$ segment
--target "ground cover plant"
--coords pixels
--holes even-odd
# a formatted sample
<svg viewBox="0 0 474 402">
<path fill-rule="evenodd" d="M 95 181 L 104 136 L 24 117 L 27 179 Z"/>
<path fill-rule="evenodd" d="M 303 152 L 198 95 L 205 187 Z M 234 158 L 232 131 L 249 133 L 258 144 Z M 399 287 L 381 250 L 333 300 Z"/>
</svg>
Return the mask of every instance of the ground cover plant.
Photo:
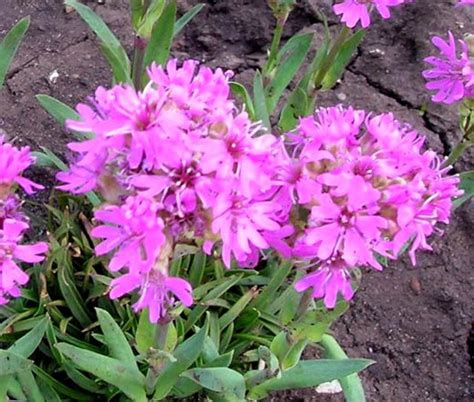
<svg viewBox="0 0 474 402">
<path fill-rule="evenodd" d="M 380 269 L 407 247 L 414 262 L 416 248 L 430 248 L 426 240 L 438 222 L 448 222 L 453 196 L 458 204 L 469 197 L 470 172 L 462 175 L 463 196 L 458 189 L 459 176 L 449 175 L 450 166 L 471 143 L 472 113 L 469 101 L 472 78 L 467 37 L 457 57 L 454 40 L 433 39 L 442 55 L 427 59 L 428 88 L 438 90 L 433 101 L 464 102 L 460 117 L 464 138 L 446 161 L 423 148 L 423 138 L 388 113 L 379 115 L 341 106 L 316 109 L 317 91 L 334 86 L 365 32 L 343 28 L 335 39 L 328 34 L 299 80 L 294 79 L 310 50 L 311 34 L 294 36 L 280 49 L 281 32 L 294 3 L 270 3 L 278 24 L 266 63 L 254 79 L 252 97 L 243 86 L 230 82 L 231 73 L 197 66 L 195 61 L 167 62 L 171 39 L 199 8 L 195 8 L 175 23 L 176 3 L 134 4 L 132 17 L 137 34 L 133 63 L 103 23 L 85 6 L 67 1 L 96 31 L 117 83 L 129 84 L 98 90 L 89 105 L 79 105 L 76 112 L 48 96 L 37 96 L 41 104 L 81 139 L 69 147 L 79 155 L 69 168 L 48 149 L 35 155 L 39 164 L 53 164 L 65 171 L 58 174 L 59 188 L 77 195 L 56 194 L 49 208 L 49 258 L 44 265 L 34 267 L 24 294 L 5 307 L 5 328 L 16 328 L 5 340 L 15 341 L 22 332 L 33 328 L 19 344 L 40 344 L 32 365 L 25 358 L 30 355 L 20 349 L 5 351 L 5 359 L 16 359 L 13 367 L 5 365 L 5 393 L 21 399 L 26 391 L 29 399 L 72 395 L 76 398 L 120 398 L 120 391 L 129 398 L 138 399 L 206 395 L 213 399 L 258 399 L 275 390 L 312 386 L 338 378 L 348 400 L 364 398 L 358 379 L 353 374 L 370 364 L 365 360 L 347 359 L 327 332 L 331 322 L 345 310 L 360 280 L 360 267 Z M 359 22 L 368 27 L 367 5 L 344 2 L 334 9 L 351 29 Z M 301 351 L 310 343 L 320 343 L 330 359 L 300 362 Z M 383 17 L 388 17 L 387 7 L 401 4 L 375 4 Z M 4 285 L 5 295 L 18 296 L 17 289 Z M 292 93 L 282 102 L 283 94 L 293 80 Z M 245 107 L 230 98 L 230 87 Z M 63 376 L 62 385 L 50 375 Z M 11 186 L 17 174 L 5 181 Z"/>
</svg>

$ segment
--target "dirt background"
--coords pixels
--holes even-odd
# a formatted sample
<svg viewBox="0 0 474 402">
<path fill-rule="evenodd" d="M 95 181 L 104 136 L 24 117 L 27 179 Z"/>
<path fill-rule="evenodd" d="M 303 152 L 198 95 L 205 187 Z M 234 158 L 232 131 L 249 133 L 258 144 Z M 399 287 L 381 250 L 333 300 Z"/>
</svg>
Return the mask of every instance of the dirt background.
<svg viewBox="0 0 474 402">
<path fill-rule="evenodd" d="M 370 273 L 364 276 L 362 287 L 355 298 L 353 307 L 334 327 L 335 334 L 350 356 L 370 358 L 378 362 L 362 374 L 368 401 L 474 401 L 474 382 L 467 340 L 473 324 L 474 206 L 472 202 L 456 211 L 444 236 L 432 238 L 433 252 L 419 254 L 416 269 L 405 258 L 382 273 Z M 418 0 L 394 10 L 394 17 L 387 21 L 376 20 L 340 84 L 333 90 L 320 95 L 320 105 L 342 103 L 379 112 L 390 110 L 400 119 L 409 123 L 427 136 L 429 146 L 446 155 L 459 137 L 456 108 L 431 104 L 420 73 L 424 67 L 423 60 L 433 49 L 428 39 L 434 34 L 445 35 L 449 29 L 458 35 L 474 29 L 474 7 L 453 8 L 454 0 Z M 85 99 L 97 85 L 110 83 L 110 74 L 97 46 L 95 39 L 75 13 L 66 14 L 60 0 L 1 0 L 0 5 L 0 38 L 22 16 L 31 15 L 31 28 L 8 77 L 5 90 L 0 93 L 0 127 L 18 142 L 30 145 L 34 149 L 44 146 L 64 154 L 64 144 L 71 138 L 36 103 L 34 95 L 41 93 L 51 95 L 71 105 Z M 271 38 L 273 19 L 265 0 L 201 0 L 207 6 L 176 42 L 173 52 L 179 58 L 196 58 L 211 65 L 234 69 L 237 73 L 236 80 L 247 84 L 251 80 L 254 69 L 260 66 Z M 322 26 L 317 14 L 318 8 L 327 11 L 331 28 L 337 30 L 337 19 L 330 11 L 331 0 L 302 0 L 290 18 L 284 38 L 301 30 L 316 32 L 315 47 L 322 33 Z M 96 9 L 130 50 L 133 37 L 128 27 L 127 0 L 108 0 L 104 6 L 91 1 L 83 1 Z M 276 396 L 273 400 L 328 400 L 311 390 Z M 470 152 L 455 168 L 459 170 L 472 168 L 474 160 Z M 32 173 L 52 183 L 49 172 L 37 169 Z M 181 13 L 199 1 L 179 1 Z M 59 75 L 56 81 L 49 79 L 54 70 Z M 332 396 L 330 400 L 341 400 L 340 396 Z"/>
</svg>

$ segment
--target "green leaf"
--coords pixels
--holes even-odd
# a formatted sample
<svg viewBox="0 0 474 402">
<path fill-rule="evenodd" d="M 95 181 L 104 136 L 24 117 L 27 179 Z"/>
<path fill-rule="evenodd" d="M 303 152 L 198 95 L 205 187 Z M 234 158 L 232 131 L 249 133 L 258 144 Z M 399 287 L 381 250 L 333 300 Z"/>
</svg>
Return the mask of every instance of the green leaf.
<svg viewBox="0 0 474 402">
<path fill-rule="evenodd" d="M 300 361 L 303 352 L 307 345 L 309 341 L 306 339 L 301 339 L 303 340 L 298 340 L 292 344 L 286 355 L 281 362 L 281 366 L 282 370 L 288 370 L 296 366 Z"/>
<path fill-rule="evenodd" d="M 201 302 L 204 303 L 214 299 L 218 298 L 228 290 L 232 287 L 239 282 L 243 275 L 234 275 L 228 278 L 224 278 L 220 281 L 216 281 L 215 283 L 221 283 L 218 285 L 213 287 L 211 286 L 206 295 L 202 298 Z M 191 311 L 184 325 L 185 332 L 189 331 L 192 327 L 197 321 L 205 312 L 209 306 L 201 305 L 196 305 Z M 194 295 L 196 299 L 198 298 L 197 294 L 199 288 L 194 290 Z M 208 289 L 208 284 L 200 287 Z"/>
<path fill-rule="evenodd" d="M 130 369 L 135 369 L 139 371 L 134 354 L 124 334 L 119 326 L 108 312 L 102 309 L 96 308 L 96 311 L 101 329 L 103 333 L 111 356 L 119 360 Z"/>
<path fill-rule="evenodd" d="M 322 89 L 328 89 L 332 88 L 337 81 L 342 75 L 346 67 L 357 48 L 362 41 L 364 37 L 366 31 L 362 29 L 353 35 L 341 45 L 341 47 L 335 59 L 330 68 L 326 74 L 322 82 Z"/>
<path fill-rule="evenodd" d="M 263 124 L 263 126 L 269 130 L 271 129 L 269 113 L 267 106 L 267 101 L 263 83 L 263 79 L 260 71 L 257 71 L 254 77 L 253 88 L 254 103 L 255 113 L 255 119 Z"/>
<path fill-rule="evenodd" d="M 162 399 L 168 395 L 172 388 L 177 382 L 180 375 L 194 363 L 201 353 L 208 330 L 208 321 L 206 320 L 205 325 L 194 335 L 179 345 L 176 349 L 173 354 L 176 359 L 176 362 L 167 362 L 157 380 L 157 385 L 153 399 Z"/>
<path fill-rule="evenodd" d="M 219 326 L 221 331 L 225 329 L 228 325 L 236 320 L 242 312 L 249 304 L 253 300 L 257 294 L 257 290 L 253 288 L 249 290 L 238 300 L 232 306 L 225 314 L 220 317 L 219 322 Z"/>
<path fill-rule="evenodd" d="M 132 84 L 132 79 L 130 73 L 130 67 L 121 63 L 120 59 L 120 55 L 112 48 L 103 43 L 100 46 L 101 50 L 109 65 L 112 71 L 113 76 L 115 83 Z"/>
<path fill-rule="evenodd" d="M 278 125 L 282 132 L 288 132 L 294 129 L 297 125 L 300 117 L 305 116 L 309 106 L 309 100 L 307 94 L 302 88 L 298 87 L 292 93 L 283 107 L 281 112 L 279 121 Z"/>
<path fill-rule="evenodd" d="M 269 392 L 292 389 L 290 390 L 312 387 L 314 387 L 322 383 L 344 378 L 348 375 L 359 372 L 374 363 L 373 361 L 365 359 L 349 359 L 345 360 L 329 359 L 314 360 L 302 361 L 293 368 L 282 372 L 280 378 L 273 378 L 262 383 L 254 387 L 249 391 L 248 398 L 253 399 L 261 399 L 266 397 Z"/>
<path fill-rule="evenodd" d="M 234 96 L 238 98 L 242 101 L 249 116 L 251 120 L 255 120 L 255 109 L 253 104 L 252 99 L 246 88 L 242 84 L 235 82 L 230 82 L 230 87 Z"/>
<path fill-rule="evenodd" d="M 36 164 L 39 166 L 53 166 L 59 169 L 64 171 L 68 169 L 67 165 L 60 159 L 51 151 L 45 147 L 40 147 L 44 152 L 32 152 L 32 154 L 36 159 Z"/>
<path fill-rule="evenodd" d="M 197 287 L 200 285 L 203 278 L 206 266 L 206 262 L 207 260 L 206 256 L 203 252 L 199 252 L 194 255 L 192 263 L 189 274 L 189 281 L 193 288 Z"/>
<path fill-rule="evenodd" d="M 150 65 L 153 61 L 161 65 L 165 64 L 169 56 L 173 35 L 174 27 L 176 16 L 176 0 L 171 0 L 166 6 L 157 22 L 154 24 L 150 41 L 145 50 L 144 63 L 145 67 Z"/>
<path fill-rule="evenodd" d="M 15 342 L 8 350 L 26 359 L 34 352 L 41 342 L 43 338 L 49 323 L 49 318 L 44 317 L 32 330 L 22 337 Z"/>
<path fill-rule="evenodd" d="M 41 378 L 38 377 L 37 379 L 36 377 L 37 383 L 46 402 L 61 402 L 61 399 L 56 391 L 55 391 L 53 387 L 52 387 Z"/>
<path fill-rule="evenodd" d="M 240 400 L 244 400 L 246 388 L 244 377 L 238 372 L 228 368 L 217 367 L 215 368 L 196 368 L 188 370 L 181 375 L 186 377 L 207 389 L 220 394 L 225 397 L 236 398 Z"/>
<path fill-rule="evenodd" d="M 59 254 L 57 264 L 58 269 L 57 272 L 57 278 L 60 290 L 68 307 L 70 308 L 72 314 L 84 328 L 91 324 L 91 320 L 86 311 L 84 302 L 76 286 L 72 272 L 73 268 L 67 250 L 65 249 Z"/>
<path fill-rule="evenodd" d="M 19 372 L 16 376 L 27 399 L 27 401 L 34 402 L 44 402 L 44 399 L 36 381 L 30 369 L 25 371 Z"/>
<path fill-rule="evenodd" d="M 144 15 L 141 19 L 139 26 L 137 30 L 138 35 L 143 38 L 150 38 L 151 33 L 154 26 L 162 14 L 166 4 L 166 0 L 151 0 L 151 4 L 149 1 L 149 5 Z"/>
<path fill-rule="evenodd" d="M 284 91 L 291 82 L 303 63 L 309 50 L 313 36 L 313 33 L 307 33 L 305 34 L 293 36 L 283 47 L 280 51 L 277 57 L 277 64 L 275 76 L 266 90 L 268 112 L 271 114 L 276 107 Z"/>
<path fill-rule="evenodd" d="M 66 120 L 70 119 L 73 120 L 80 120 L 79 114 L 73 109 L 67 105 L 56 99 L 48 95 L 43 94 L 39 94 L 35 96 L 35 97 L 44 110 L 47 112 L 63 126 L 65 125 Z M 78 133 L 78 138 L 83 138 L 84 134 Z"/>
<path fill-rule="evenodd" d="M 24 17 L 10 30 L 0 44 L 0 88 L 3 86 L 8 70 L 13 59 L 23 39 L 25 34 L 28 29 L 30 21 L 30 17 Z"/>
<path fill-rule="evenodd" d="M 201 11 L 204 6 L 204 4 L 198 4 L 194 6 L 181 17 L 176 21 L 174 28 L 173 37 L 176 37 L 193 18 Z"/>
<path fill-rule="evenodd" d="M 177 382 L 172 389 L 171 395 L 179 399 L 183 399 L 188 397 L 202 390 L 202 387 L 195 382 L 185 377 L 180 377 Z"/>
<path fill-rule="evenodd" d="M 361 380 L 358 375 L 354 373 L 339 379 L 339 382 L 343 390 L 345 399 L 346 402 L 365 402 L 365 396 Z M 348 359 L 346 354 L 333 337 L 329 335 L 324 335 L 320 344 L 324 347 L 326 353 L 326 357 L 332 359 L 340 359 L 344 360 Z"/>
<path fill-rule="evenodd" d="M 91 395 L 81 392 L 76 389 L 69 387 L 60 382 L 40 368 L 34 365 L 32 368 L 33 373 L 34 373 L 38 380 L 39 386 L 42 382 L 46 386 L 50 387 L 54 392 L 58 392 L 67 398 L 80 401 L 89 401 L 93 400 Z"/>
<path fill-rule="evenodd" d="M 86 6 L 75 0 L 65 0 L 65 4 L 75 9 L 97 36 L 106 48 L 108 53 L 116 53 L 114 59 L 121 65 L 120 69 L 130 72 L 130 62 L 126 52 L 120 42 L 104 22 L 93 10 Z M 117 66 L 111 65 L 110 67 L 114 70 Z M 110 62 L 109 58 L 106 56 L 109 61 Z"/>
<path fill-rule="evenodd" d="M 101 386 L 94 381 L 83 374 L 73 366 L 73 364 L 68 361 L 64 361 L 63 366 L 66 373 L 69 378 L 82 389 L 83 389 L 94 394 L 101 394 L 106 392 Z"/>
<path fill-rule="evenodd" d="M 213 360 L 206 364 L 204 365 L 207 367 L 229 367 L 233 359 L 234 354 L 234 350 L 229 352 L 221 355 L 217 357 Z"/>
<path fill-rule="evenodd" d="M 136 348 L 140 354 L 145 355 L 149 350 L 149 349 L 155 346 L 155 341 L 156 325 L 150 322 L 149 317 L 149 313 L 148 309 L 144 309 L 140 314 L 139 321 L 135 337 L 136 343 Z"/>
<path fill-rule="evenodd" d="M 464 190 L 464 194 L 454 200 L 453 204 L 456 208 L 462 204 L 474 196 L 474 171 L 467 171 L 460 174 L 460 189 Z"/>
<path fill-rule="evenodd" d="M 17 373 L 26 370 L 30 368 L 32 364 L 32 362 L 26 359 L 20 355 L 15 353 L 8 350 L 0 350 L 0 376 L 4 376 Z"/>
<path fill-rule="evenodd" d="M 278 266 L 274 267 L 272 271 L 272 275 L 270 283 L 264 289 L 255 299 L 250 306 L 256 308 L 259 310 L 265 310 L 271 302 L 275 300 L 277 292 L 285 281 L 290 272 L 293 271 L 293 263 L 289 260 L 285 260 Z"/>
<path fill-rule="evenodd" d="M 132 25 L 135 30 L 138 30 L 138 28 L 140 24 L 141 18 L 142 20 L 144 10 L 143 9 L 143 1 L 141 0 L 130 0 L 130 5 L 131 15 Z"/>
<path fill-rule="evenodd" d="M 67 357 L 79 368 L 96 376 L 109 384 L 113 385 L 119 389 L 134 401 L 147 401 L 146 395 L 144 389 L 145 379 L 143 375 L 134 369 L 127 366 L 118 360 L 108 357 L 86 350 L 64 343 L 58 343 L 56 346 L 61 353 Z"/>
</svg>

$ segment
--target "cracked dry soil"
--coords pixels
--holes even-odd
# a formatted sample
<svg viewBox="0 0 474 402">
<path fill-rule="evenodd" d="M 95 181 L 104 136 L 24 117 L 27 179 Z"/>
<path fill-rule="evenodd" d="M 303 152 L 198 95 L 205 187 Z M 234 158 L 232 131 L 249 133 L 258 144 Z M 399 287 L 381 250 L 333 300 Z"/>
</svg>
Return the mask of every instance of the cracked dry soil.
<svg viewBox="0 0 474 402">
<path fill-rule="evenodd" d="M 419 253 L 416 269 L 404 258 L 381 273 L 367 273 L 350 310 L 332 329 L 350 356 L 371 358 L 376 361 L 362 376 L 368 401 L 473 401 L 474 383 L 468 347 L 469 333 L 473 324 L 474 206 L 472 202 L 455 211 L 451 224 L 442 236 L 432 238 L 433 252 Z M 459 138 L 456 108 L 431 104 L 420 73 L 424 67 L 422 60 L 433 50 L 428 38 L 435 34 L 444 35 L 450 30 L 459 35 L 474 28 L 474 7 L 453 8 L 454 0 L 419 0 L 394 10 L 394 17 L 386 22 L 378 20 L 370 29 L 358 53 L 351 63 L 340 84 L 332 90 L 319 95 L 319 106 L 342 103 L 377 112 L 389 111 L 427 136 L 427 145 L 439 152 L 447 154 Z M 66 14 L 60 0 L 1 0 L 0 5 L 0 37 L 22 16 L 31 15 L 31 27 L 7 80 L 6 90 L 0 93 L 0 127 L 21 143 L 28 144 L 34 149 L 44 145 L 67 156 L 64 145 L 70 138 L 36 103 L 34 94 L 45 93 L 72 105 L 86 98 L 96 86 L 110 83 L 110 75 L 93 36 L 75 13 Z M 254 69 L 261 64 L 271 37 L 273 20 L 264 0 L 180 0 L 180 13 L 199 2 L 206 2 L 206 7 L 174 45 L 173 53 L 178 58 L 192 57 L 209 64 L 236 70 L 236 80 L 248 84 Z M 331 29 L 337 30 L 337 19 L 330 12 L 331 0 L 302 0 L 288 22 L 285 37 L 303 29 L 316 31 L 315 47 L 323 31 L 316 10 L 321 7 L 328 12 Z M 128 28 L 127 0 L 108 0 L 105 5 L 83 0 L 97 10 L 130 51 L 133 37 Z M 271 400 L 315 401 L 320 400 L 342 401 L 342 395 L 324 396 L 305 390 L 274 395 Z M 472 169 L 474 160 L 471 151 L 455 167 L 457 171 Z M 52 183 L 51 173 L 37 168 L 33 173 L 38 179 Z M 48 78 L 56 70 L 59 75 L 56 82 L 50 82 Z"/>
</svg>

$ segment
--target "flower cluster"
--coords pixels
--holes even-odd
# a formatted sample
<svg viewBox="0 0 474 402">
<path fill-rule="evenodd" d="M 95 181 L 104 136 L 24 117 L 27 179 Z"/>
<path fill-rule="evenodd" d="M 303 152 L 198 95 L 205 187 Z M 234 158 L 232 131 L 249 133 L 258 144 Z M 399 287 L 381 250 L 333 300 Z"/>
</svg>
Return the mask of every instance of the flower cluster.
<svg viewBox="0 0 474 402">
<path fill-rule="evenodd" d="M 437 36 L 433 37 L 432 42 L 440 51 L 440 57 L 432 56 L 425 58 L 425 62 L 431 64 L 432 68 L 424 71 L 423 76 L 429 81 L 426 85 L 426 88 L 438 92 L 431 98 L 435 102 L 440 102 L 450 104 L 461 100 L 465 98 L 474 96 L 474 58 L 470 56 L 468 47 L 465 41 L 459 40 L 461 50 L 459 56 L 456 47 L 456 42 L 452 33 L 448 31 L 448 42 Z"/>
<path fill-rule="evenodd" d="M 29 263 L 34 263 L 42 261 L 48 248 L 47 244 L 42 242 L 30 245 L 21 244 L 25 232 L 29 227 L 27 218 L 21 211 L 21 201 L 14 191 L 18 184 L 26 193 L 31 194 L 36 190 L 44 188 L 22 176 L 23 172 L 34 162 L 28 147 L 17 148 L 6 142 L 4 136 L 0 136 L 0 305 L 8 303 L 10 298 L 20 296 L 20 287 L 28 282 L 28 275 L 17 265 L 18 261 Z"/>
<path fill-rule="evenodd" d="M 390 8 L 395 7 L 407 2 L 407 0 L 343 0 L 342 2 L 334 5 L 333 8 L 334 12 L 338 15 L 342 15 L 341 21 L 345 23 L 349 28 L 353 28 L 360 22 L 363 28 L 367 28 L 371 23 L 370 13 L 374 7 L 385 20 L 391 17 Z"/>
<path fill-rule="evenodd" d="M 283 223 L 288 220 L 284 208 L 275 199 L 277 166 L 283 143 L 272 135 L 263 133 L 259 124 L 252 123 L 244 111 L 239 111 L 229 97 L 229 73 L 198 66 L 195 61 L 186 61 L 181 68 L 174 59 L 164 68 L 153 65 L 148 70 L 150 81 L 143 91 L 137 92 L 131 86 L 118 85 L 109 90 L 99 87 L 92 102 L 93 106 L 79 105 L 80 121 L 68 121 L 69 129 L 94 134 L 88 141 L 68 145 L 79 156 L 68 172 L 59 173 L 58 177 L 63 183 L 61 189 L 77 193 L 98 190 L 108 203 L 94 214 L 97 221 L 104 222 L 91 233 L 104 240 L 97 248 L 97 254 L 114 253 L 109 265 L 110 270 L 125 273 L 112 282 L 111 297 L 119 297 L 138 288 L 140 297 L 134 308 L 150 307 L 152 321 L 166 319 L 167 310 L 177 297 L 184 305 L 192 304 L 191 287 L 185 280 L 168 276 L 168 265 L 177 244 L 197 243 L 209 254 L 217 242 L 221 247 L 224 263 L 229 268 L 233 257 L 240 265 L 256 265 L 260 251 L 280 242 L 289 230 Z"/>
<path fill-rule="evenodd" d="M 359 110 L 339 106 L 316 111 L 315 115 L 302 119 L 296 131 L 289 135 L 296 145 L 291 158 L 287 157 L 287 166 L 282 177 L 288 184 L 287 188 L 299 209 L 295 223 L 298 229 L 293 247 L 293 256 L 304 261 L 304 266 L 316 268 L 296 283 L 297 290 L 302 291 L 312 287 L 314 297 L 323 297 L 327 307 L 334 307 L 338 292 L 347 300 L 352 297 L 353 292 L 350 280 L 351 272 L 356 267 L 366 266 L 379 270 L 383 269 L 377 259 L 377 255 L 392 259 L 396 258 L 404 247 L 411 242 L 409 254 L 414 265 L 416 249 L 430 249 L 426 238 L 433 233 L 438 222 L 448 223 L 452 197 L 459 195 L 458 187 L 459 177 L 445 175 L 450 168 L 443 167 L 438 156 L 431 150 L 422 151 L 424 139 L 408 126 L 400 124 L 391 114 L 372 115 Z"/>
</svg>

